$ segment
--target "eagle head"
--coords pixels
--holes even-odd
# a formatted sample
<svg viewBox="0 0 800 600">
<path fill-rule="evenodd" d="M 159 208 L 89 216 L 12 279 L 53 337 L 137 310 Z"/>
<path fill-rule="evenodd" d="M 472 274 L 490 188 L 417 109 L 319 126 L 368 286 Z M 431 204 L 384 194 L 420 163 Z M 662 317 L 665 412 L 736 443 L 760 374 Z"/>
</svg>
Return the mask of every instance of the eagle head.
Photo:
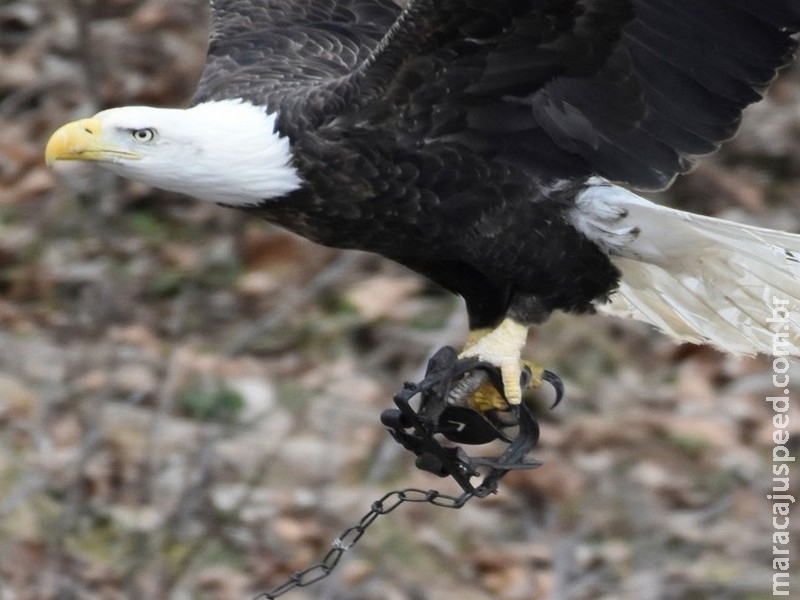
<svg viewBox="0 0 800 600">
<path fill-rule="evenodd" d="M 53 133 L 46 146 L 45 156 L 48 164 L 61 160 L 93 161 L 118 174 L 152 186 L 189 195 L 203 200 L 236 206 L 252 206 L 284 195 L 300 187 L 301 179 L 293 166 L 289 139 L 276 130 L 277 113 L 270 113 L 264 108 L 237 99 L 201 103 L 188 109 L 174 109 L 132 106 L 104 110 L 91 117 L 68 123 Z"/>
</svg>

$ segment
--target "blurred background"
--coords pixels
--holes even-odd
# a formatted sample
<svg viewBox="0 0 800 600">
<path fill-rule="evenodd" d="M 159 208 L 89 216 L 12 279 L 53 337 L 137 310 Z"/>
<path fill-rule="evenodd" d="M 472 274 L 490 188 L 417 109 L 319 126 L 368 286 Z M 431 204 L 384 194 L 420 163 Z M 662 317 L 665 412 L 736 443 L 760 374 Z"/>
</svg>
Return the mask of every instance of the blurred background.
<svg viewBox="0 0 800 600">
<path fill-rule="evenodd" d="M 415 469 L 412 456 L 391 441 L 378 418 L 404 380 L 419 380 L 427 357 L 442 344 L 461 345 L 467 325 L 461 303 L 406 270 L 376 257 L 321 248 L 242 214 L 117 179 L 78 164 L 47 170 L 41 157 L 47 136 L 63 122 L 118 105 L 181 106 L 188 101 L 204 61 L 208 14 L 205 0 L 0 0 L 0 599 L 240 599 L 268 589 L 325 555 L 331 541 L 389 490 L 411 486 L 457 492 L 451 484 Z M 341 599 L 761 599 L 772 595 L 771 454 L 771 358 L 733 359 L 706 348 L 675 345 L 643 325 L 596 317 L 557 317 L 532 334 L 527 355 L 561 375 L 567 387 L 566 401 L 550 412 L 548 392 L 541 394 L 542 441 L 533 454 L 546 465 L 503 478 L 498 494 L 455 510 L 419 504 L 403 506 L 375 523 L 329 579 L 285 597 Z M 786 70 L 765 101 L 749 110 L 740 136 L 658 199 L 685 209 L 800 232 L 800 70 Z M 791 365 L 790 447 L 796 455 L 800 438 L 800 367 Z M 791 518 L 795 587 L 800 586 L 799 516 Z M 791 492 L 800 498 L 800 476 L 794 468 Z"/>
</svg>

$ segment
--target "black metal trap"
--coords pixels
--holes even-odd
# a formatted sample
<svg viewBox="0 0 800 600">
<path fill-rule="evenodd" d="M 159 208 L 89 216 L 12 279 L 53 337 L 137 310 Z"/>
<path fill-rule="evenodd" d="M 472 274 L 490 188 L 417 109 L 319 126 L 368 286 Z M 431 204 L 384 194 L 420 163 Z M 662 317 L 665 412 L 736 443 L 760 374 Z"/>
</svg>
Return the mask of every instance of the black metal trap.
<svg viewBox="0 0 800 600">
<path fill-rule="evenodd" d="M 453 477 L 465 492 L 482 497 L 494 492 L 501 477 L 510 470 L 532 469 L 542 465 L 538 460 L 525 458 L 539 440 L 539 426 L 526 404 L 507 405 L 505 409 L 482 412 L 470 407 L 469 396 L 488 379 L 497 390 L 502 390 L 499 372 L 494 366 L 472 359 L 459 359 L 455 350 L 450 347 L 443 347 L 429 361 L 424 379 L 416 384 L 407 383 L 393 398 L 397 408 L 383 411 L 381 420 L 395 440 L 417 456 L 416 467 L 442 477 Z M 503 452 L 495 456 L 472 456 L 461 446 L 485 444 L 497 441 L 506 445 Z M 553 386 L 557 394 L 556 404 L 560 401 L 563 390 L 559 377 L 546 371 L 542 378 Z M 489 469 L 479 484 L 473 485 L 471 479 L 481 476 L 481 469 Z"/>
</svg>

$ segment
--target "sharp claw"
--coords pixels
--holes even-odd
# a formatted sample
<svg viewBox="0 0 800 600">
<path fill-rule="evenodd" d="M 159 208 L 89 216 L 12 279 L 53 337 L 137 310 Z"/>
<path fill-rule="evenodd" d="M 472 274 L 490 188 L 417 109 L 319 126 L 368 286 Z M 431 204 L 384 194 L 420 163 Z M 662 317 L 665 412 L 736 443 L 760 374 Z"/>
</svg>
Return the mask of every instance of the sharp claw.
<svg viewBox="0 0 800 600">
<path fill-rule="evenodd" d="M 548 370 L 544 370 L 541 376 L 542 380 L 550 384 L 553 388 L 556 394 L 556 398 L 550 408 L 552 410 L 560 403 L 564 396 L 564 392 L 565 390 L 563 382 L 558 375 Z"/>
<path fill-rule="evenodd" d="M 473 358 L 494 366 L 500 371 L 500 381 L 492 377 L 492 384 L 498 391 L 502 382 L 502 392 L 498 394 L 489 394 L 489 401 L 482 397 L 488 395 L 482 393 L 479 385 L 473 388 L 470 402 L 474 408 L 484 411 L 494 408 L 503 409 L 503 397 L 508 405 L 514 406 L 522 403 L 522 390 L 531 387 L 540 387 L 545 380 L 555 389 L 556 398 L 550 409 L 557 407 L 564 395 L 564 387 L 559 377 L 553 373 L 527 361 L 520 361 L 520 353 L 527 336 L 527 326 L 516 322 L 508 317 L 493 330 L 481 333 L 480 337 L 473 339 L 466 349 L 460 354 L 458 358 Z M 459 397 L 462 391 L 459 387 Z M 464 396 L 470 396 L 468 391 Z"/>
<path fill-rule="evenodd" d="M 549 383 L 553 388 L 556 394 L 556 398 L 550 408 L 552 410 L 560 403 L 564 396 L 565 389 L 562 381 L 560 377 L 551 371 L 544 369 L 528 361 L 523 361 L 522 374 L 520 380 L 521 389 L 534 388 L 538 388 L 545 382 Z"/>
<path fill-rule="evenodd" d="M 522 369 L 521 386 L 523 389 L 530 388 L 537 388 L 541 386 L 543 382 L 543 378 L 544 368 L 528 360 L 521 360 Z"/>
</svg>

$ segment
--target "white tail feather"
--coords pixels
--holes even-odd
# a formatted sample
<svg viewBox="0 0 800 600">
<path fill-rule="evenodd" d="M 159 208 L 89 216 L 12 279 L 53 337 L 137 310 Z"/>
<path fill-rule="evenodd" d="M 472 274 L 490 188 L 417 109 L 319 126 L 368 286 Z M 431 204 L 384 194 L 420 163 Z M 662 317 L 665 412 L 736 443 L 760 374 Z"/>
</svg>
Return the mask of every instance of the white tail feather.
<svg viewBox="0 0 800 600">
<path fill-rule="evenodd" d="M 618 187 L 595 180 L 592 186 L 578 197 L 573 219 L 575 226 L 607 250 L 613 262 L 622 272 L 621 284 L 608 303 L 597 303 L 598 312 L 648 322 L 679 341 L 710 344 L 734 354 L 777 353 L 800 355 L 800 236 L 683 212 L 654 204 Z"/>
</svg>

